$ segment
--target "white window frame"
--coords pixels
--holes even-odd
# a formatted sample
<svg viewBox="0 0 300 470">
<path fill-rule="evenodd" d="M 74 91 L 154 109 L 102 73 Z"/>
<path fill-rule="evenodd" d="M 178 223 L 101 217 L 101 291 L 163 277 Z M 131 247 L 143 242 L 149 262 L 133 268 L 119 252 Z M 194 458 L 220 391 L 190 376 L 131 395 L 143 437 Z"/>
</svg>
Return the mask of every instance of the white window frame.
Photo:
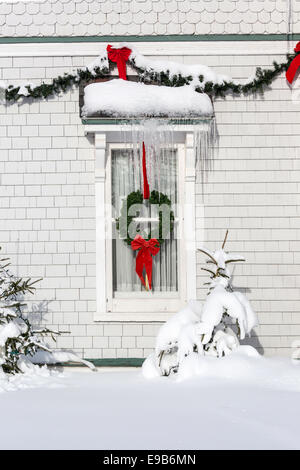
<svg viewBox="0 0 300 470">
<path fill-rule="evenodd" d="M 178 310 L 182 305 L 182 299 L 186 299 L 186 287 L 185 278 L 182 274 L 186 272 L 184 242 L 182 234 L 183 232 L 183 210 L 178 216 L 178 229 L 179 233 L 178 244 L 178 292 L 154 292 L 149 291 L 133 292 L 123 292 L 113 293 L 112 253 L 111 231 L 112 223 L 112 208 L 108 206 L 107 215 L 107 225 L 110 225 L 109 229 L 109 235 L 106 240 L 106 250 L 107 256 L 106 260 L 107 304 L 107 311 L 114 313 L 118 312 L 127 313 L 137 313 L 142 311 L 146 314 L 153 314 L 153 312 L 173 312 Z M 177 168 L 178 190 L 178 206 L 180 210 L 184 203 L 184 179 L 179 176 L 184 175 L 185 148 L 184 144 L 174 144 L 173 148 L 177 150 Z M 111 143 L 107 145 L 108 151 L 106 165 L 106 199 L 108 202 L 111 198 L 112 189 L 111 185 L 112 151 L 116 149 L 130 149 L 133 145 L 118 143 Z"/>
<path fill-rule="evenodd" d="M 125 293 L 121 298 L 112 298 L 112 293 L 111 212 L 111 194 L 109 190 L 111 183 L 111 158 L 110 153 L 112 148 L 126 148 L 129 144 L 116 143 L 121 130 L 115 125 L 90 125 L 85 128 L 85 133 L 93 133 L 95 137 L 95 176 L 96 220 L 96 287 L 97 297 L 94 321 L 141 322 L 165 321 L 190 299 L 196 299 L 196 251 L 195 228 L 196 222 L 195 191 L 196 177 L 193 132 L 193 127 L 185 129 L 181 125 L 178 130 L 181 135 L 184 130 L 184 142 L 175 144 L 178 154 L 178 176 L 184 175 L 179 179 L 179 198 L 182 206 L 181 223 L 181 235 L 178 241 L 180 245 L 179 253 L 178 286 L 178 293 L 157 293 L 147 292 L 135 293 L 134 297 Z"/>
</svg>

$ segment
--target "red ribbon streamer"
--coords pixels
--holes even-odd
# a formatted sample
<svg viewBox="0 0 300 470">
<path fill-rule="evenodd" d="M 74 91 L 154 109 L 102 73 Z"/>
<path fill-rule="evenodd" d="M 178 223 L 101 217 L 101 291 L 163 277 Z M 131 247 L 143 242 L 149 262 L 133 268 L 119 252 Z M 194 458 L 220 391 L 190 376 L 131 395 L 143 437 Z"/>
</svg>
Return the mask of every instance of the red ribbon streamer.
<svg viewBox="0 0 300 470">
<path fill-rule="evenodd" d="M 152 256 L 154 256 L 159 252 L 160 248 L 158 240 L 154 238 L 147 241 L 138 234 L 131 243 L 132 250 L 139 250 L 136 259 L 136 272 L 140 279 L 143 285 L 146 286 L 143 276 L 144 265 L 148 279 L 149 287 L 151 291 L 152 285 Z"/>
<path fill-rule="evenodd" d="M 150 196 L 149 187 L 147 176 L 146 157 L 145 145 L 143 141 L 143 158 L 142 162 L 143 172 L 143 179 L 144 185 L 143 198 L 145 199 L 149 199 Z"/>
<path fill-rule="evenodd" d="M 296 73 L 300 65 L 300 54 L 298 54 L 292 61 L 287 71 L 286 72 L 286 78 L 289 83 L 292 84 L 293 81 Z M 300 51 L 300 43 L 299 41 L 294 49 L 294 51 L 299 53 Z"/>
<path fill-rule="evenodd" d="M 120 79 L 127 80 L 126 73 L 126 63 L 132 51 L 128 48 L 126 47 L 118 48 L 114 48 L 110 45 L 107 46 L 108 58 L 109 60 L 117 64 L 118 71 Z"/>
</svg>

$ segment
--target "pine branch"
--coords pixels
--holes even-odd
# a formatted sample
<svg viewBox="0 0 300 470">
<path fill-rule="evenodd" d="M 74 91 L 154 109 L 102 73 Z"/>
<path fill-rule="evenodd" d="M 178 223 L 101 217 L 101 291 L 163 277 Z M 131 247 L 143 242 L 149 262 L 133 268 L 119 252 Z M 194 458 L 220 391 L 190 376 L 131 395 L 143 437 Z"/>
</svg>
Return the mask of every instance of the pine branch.
<svg viewBox="0 0 300 470">
<path fill-rule="evenodd" d="M 213 278 L 215 276 L 215 272 L 209 269 L 205 268 L 202 267 L 201 270 L 208 272 L 211 274 L 212 274 Z"/>
<path fill-rule="evenodd" d="M 10 263 L 7 264 L 0 266 L 0 286 L 1 290 L 0 299 L 0 325 L 3 330 L 8 326 L 9 337 L 6 339 L 1 356 L 1 363 L 0 367 L 6 373 L 11 374 L 22 373 L 18 364 L 19 360 L 22 355 L 34 355 L 40 348 L 51 353 L 51 349 L 41 340 L 45 337 L 50 336 L 53 340 L 61 333 L 48 328 L 34 329 L 29 319 L 22 314 L 23 308 L 27 304 L 19 300 L 21 295 L 28 293 L 32 294 L 36 289 L 35 285 L 41 280 L 37 280 L 17 278 L 6 269 Z M 2 259 L 5 263 L 8 259 Z"/>
<path fill-rule="evenodd" d="M 41 281 L 43 279 L 39 279 L 31 282 L 31 278 L 24 280 L 24 281 L 20 278 L 16 280 L 12 280 L 10 284 L 9 289 L 5 290 L 0 296 L 0 299 L 8 299 L 8 298 L 16 295 L 19 293 L 25 294 L 27 292 L 33 294 L 35 290 L 35 287 L 33 287 L 36 283 Z"/>
<path fill-rule="evenodd" d="M 234 262 L 245 262 L 245 259 L 243 258 L 237 259 L 239 258 L 235 259 L 226 260 L 225 263 L 226 264 Z"/>
<path fill-rule="evenodd" d="M 202 248 L 200 248 L 196 251 L 199 251 L 203 253 L 210 258 L 211 262 L 215 264 L 216 265 L 217 265 L 217 261 L 213 258 L 213 256 L 204 249 Z"/>
<path fill-rule="evenodd" d="M 229 230 L 228 232 L 228 230 L 227 228 L 224 240 L 222 245 L 222 249 L 223 251 L 227 240 Z"/>
</svg>

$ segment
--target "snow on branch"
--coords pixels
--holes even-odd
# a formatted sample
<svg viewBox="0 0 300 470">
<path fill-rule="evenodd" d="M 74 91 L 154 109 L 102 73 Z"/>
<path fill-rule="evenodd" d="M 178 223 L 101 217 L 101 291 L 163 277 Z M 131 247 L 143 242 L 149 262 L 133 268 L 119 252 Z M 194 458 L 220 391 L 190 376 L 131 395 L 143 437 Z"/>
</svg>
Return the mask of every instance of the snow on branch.
<svg viewBox="0 0 300 470">
<path fill-rule="evenodd" d="M 212 269 L 204 268 L 210 275 L 209 290 L 204 304 L 198 301 L 191 301 L 182 309 L 172 317 L 160 328 L 156 340 L 155 353 L 149 356 L 143 364 L 143 372 L 145 377 L 152 377 L 181 372 L 182 368 L 186 371 L 192 364 L 195 371 L 195 361 L 200 367 L 204 356 L 212 356 L 221 358 L 240 348 L 239 341 L 244 339 L 258 323 L 257 317 L 248 300 L 243 293 L 234 290 L 231 284 L 231 275 L 226 264 L 244 259 L 243 257 L 224 251 L 228 235 L 227 230 L 221 249 L 213 251 L 203 248 L 199 250 L 208 257 L 208 262 L 212 265 Z M 257 353 L 249 347 L 247 351 L 251 354 Z"/>
<path fill-rule="evenodd" d="M 283 72 L 287 70 L 297 54 L 287 54 L 286 60 L 279 65 L 275 60 L 270 68 L 263 69 L 257 66 L 254 74 L 246 80 L 241 82 L 226 75 L 216 73 L 213 69 L 205 65 L 198 64 L 192 65 L 160 60 L 151 59 L 141 54 L 129 44 L 128 47 L 131 51 L 128 62 L 136 71 L 140 82 L 149 83 L 171 87 L 181 87 L 189 84 L 196 92 L 209 94 L 210 98 L 223 97 L 230 93 L 237 96 L 253 93 L 261 93 Z M 1 95 L 1 88 L 4 93 L 7 102 L 15 102 L 22 98 L 45 99 L 55 94 L 57 95 L 68 90 L 74 86 L 94 80 L 110 76 L 110 61 L 107 55 L 107 51 L 103 50 L 98 57 L 85 68 L 74 70 L 37 85 L 31 83 L 13 84 L 0 83 L 0 101 L 4 101 Z"/>
<path fill-rule="evenodd" d="M 12 375 L 25 372 L 28 368 L 23 365 L 29 363 L 31 358 L 38 353 L 43 354 L 49 361 L 49 357 L 53 356 L 53 362 L 66 361 L 81 362 L 93 370 L 97 370 L 90 362 L 80 358 L 75 354 L 71 352 L 62 352 L 52 351 L 49 347 L 46 341 L 47 337 L 51 337 L 54 341 L 56 336 L 61 334 L 61 331 L 56 332 L 46 327 L 35 329 L 26 314 L 26 302 L 23 301 L 26 294 L 33 294 L 36 288 L 35 285 L 39 280 L 24 279 L 17 277 L 10 272 L 9 268 L 10 264 L 7 258 L 2 258 L 0 261 L 0 378 L 4 375 Z M 38 371 L 29 367 L 30 371 Z"/>
</svg>

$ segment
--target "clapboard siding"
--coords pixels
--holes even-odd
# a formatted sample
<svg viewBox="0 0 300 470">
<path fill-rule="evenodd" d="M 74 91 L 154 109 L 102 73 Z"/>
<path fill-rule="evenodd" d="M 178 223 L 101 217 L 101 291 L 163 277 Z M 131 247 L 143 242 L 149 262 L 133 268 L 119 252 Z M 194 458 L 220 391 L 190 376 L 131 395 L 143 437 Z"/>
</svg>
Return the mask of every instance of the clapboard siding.
<svg viewBox="0 0 300 470">
<path fill-rule="evenodd" d="M 32 317 L 39 323 L 70 332 L 58 338 L 57 347 L 71 348 L 86 357 L 143 357 L 152 349 L 159 324 L 98 324 L 92 321 L 96 306 L 95 259 L 94 150 L 92 139 L 85 137 L 79 114 L 78 90 L 73 90 L 47 101 L 0 106 L 0 238 L 4 254 L 11 256 L 14 269 L 22 276 L 44 277 L 30 305 Z M 234 285 L 245 289 L 259 316 L 260 324 L 250 342 L 267 354 L 290 354 L 292 342 L 300 338 L 300 195 L 300 144 L 299 133 L 300 103 L 292 100 L 294 96 L 282 75 L 263 96 L 220 99 L 214 103 L 219 135 L 219 146 L 214 156 L 213 169 L 208 173 L 203 192 L 201 178 L 198 172 L 196 190 L 197 244 L 214 248 L 224 238 L 225 229 L 229 229 L 228 249 L 244 254 L 247 261 L 235 269 Z M 25 79 L 40 80 L 53 77 L 88 63 L 94 57 L 13 57 L 0 58 L 1 78 L 16 83 Z M 205 63 L 235 78 L 247 78 L 257 66 L 269 66 L 273 58 L 266 54 L 248 54 L 238 56 L 170 56 L 169 59 L 192 63 Z M 202 254 L 197 254 L 197 283 L 199 299 L 205 297 Z M 276 56 L 276 60 L 283 60 L 285 56 Z"/>
</svg>

